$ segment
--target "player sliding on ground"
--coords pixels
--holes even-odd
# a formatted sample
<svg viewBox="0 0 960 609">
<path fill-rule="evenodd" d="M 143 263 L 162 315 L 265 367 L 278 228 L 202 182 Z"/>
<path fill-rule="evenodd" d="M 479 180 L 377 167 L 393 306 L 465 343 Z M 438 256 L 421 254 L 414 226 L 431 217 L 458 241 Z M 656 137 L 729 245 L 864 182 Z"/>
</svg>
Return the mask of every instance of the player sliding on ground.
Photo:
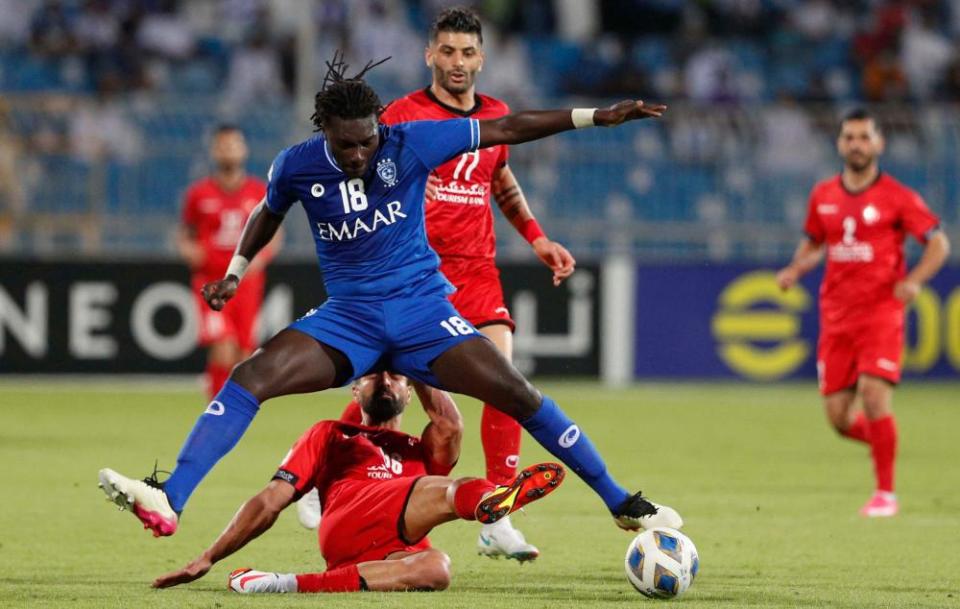
<svg viewBox="0 0 960 609">
<path fill-rule="evenodd" d="M 817 265 L 827 250 L 826 272 L 820 290 L 820 332 L 817 357 L 818 378 L 826 412 L 831 425 L 843 436 L 870 445 L 877 489 L 859 513 L 867 517 L 893 517 L 900 509 L 894 492 L 894 466 L 897 444 L 897 431 L 892 408 L 893 386 L 899 382 L 903 347 L 905 305 L 916 297 L 924 283 L 936 274 L 948 256 L 949 242 L 939 226 L 939 219 L 928 209 L 921 196 L 879 169 L 879 159 L 885 143 L 875 119 L 864 110 L 854 110 L 843 118 L 836 146 L 845 164 L 841 174 L 818 183 L 811 192 L 805 230 L 807 237 L 800 243 L 791 263 L 776 275 L 781 289 L 788 289 Z M 908 274 L 902 245 L 907 233 L 924 245 L 923 256 Z M 854 402 L 859 393 L 864 409 L 854 410 Z"/>
<path fill-rule="evenodd" d="M 204 286 L 204 295 L 211 307 L 221 309 L 236 291 L 248 263 L 273 237 L 290 207 L 300 201 L 308 217 L 329 299 L 273 337 L 237 367 L 197 422 L 181 450 L 170 478 L 162 486 L 154 476 L 138 482 L 109 469 L 100 470 L 100 483 L 110 499 L 133 512 L 157 536 L 173 534 L 188 498 L 217 461 L 237 444 L 264 401 L 274 397 L 338 387 L 375 370 L 392 370 L 431 386 L 474 397 L 513 417 L 541 444 L 593 488 L 622 529 L 683 524 L 675 510 L 658 506 L 616 482 L 585 432 L 565 414 L 553 400 L 537 391 L 472 324 L 462 318 L 447 299 L 452 287 L 439 271 L 438 257 L 429 246 L 424 227 L 424 190 L 430 170 L 455 157 L 483 148 L 529 141 L 576 128 L 617 125 L 635 120 L 660 116 L 666 107 L 628 100 L 607 108 L 521 112 L 490 120 L 419 121 L 388 127 L 378 123 L 381 99 L 361 78 L 371 65 L 352 78 L 344 77 L 346 66 L 335 58 L 315 102 L 314 122 L 320 134 L 281 152 L 270 169 L 266 200 L 250 216 L 225 279 Z"/>
<path fill-rule="evenodd" d="M 445 477 L 459 458 L 462 433 L 461 416 L 448 393 L 418 385 L 416 389 L 429 420 L 420 438 L 399 432 L 400 418 L 411 397 L 407 379 L 398 375 L 379 373 L 359 378 L 352 391 L 363 412 L 361 425 L 329 420 L 313 425 L 295 444 L 266 488 L 244 504 L 217 540 L 196 559 L 183 568 L 154 580 L 154 587 L 170 587 L 200 578 L 217 562 L 229 556 L 271 527 L 281 511 L 314 487 L 320 493 L 324 514 L 319 530 L 320 549 L 328 568 L 322 573 L 284 574 L 242 569 L 232 572 L 227 585 L 236 592 L 330 592 L 422 590 L 446 589 L 450 582 L 449 557 L 431 546 L 426 536 L 436 525 L 459 519 L 492 523 L 553 491 L 563 481 L 564 469 L 555 462 L 527 467 L 507 485 L 498 486 L 486 479 Z"/>
</svg>

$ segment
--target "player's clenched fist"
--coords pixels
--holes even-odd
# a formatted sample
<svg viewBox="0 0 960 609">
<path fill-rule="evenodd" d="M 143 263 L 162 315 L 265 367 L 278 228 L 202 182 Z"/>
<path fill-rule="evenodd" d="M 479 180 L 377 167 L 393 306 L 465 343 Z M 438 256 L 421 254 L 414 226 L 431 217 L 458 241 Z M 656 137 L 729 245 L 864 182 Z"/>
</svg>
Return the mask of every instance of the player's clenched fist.
<svg viewBox="0 0 960 609">
<path fill-rule="evenodd" d="M 231 277 L 230 277 L 205 284 L 202 289 L 202 294 L 205 300 L 212 309 L 218 311 L 222 310 L 228 300 L 229 300 L 235 295 L 238 284 L 237 280 Z"/>
<path fill-rule="evenodd" d="M 599 126 L 615 126 L 627 121 L 660 117 L 668 106 L 661 104 L 652 104 L 648 105 L 639 100 L 627 100 L 606 108 L 596 110 L 593 117 L 594 125 Z"/>
</svg>

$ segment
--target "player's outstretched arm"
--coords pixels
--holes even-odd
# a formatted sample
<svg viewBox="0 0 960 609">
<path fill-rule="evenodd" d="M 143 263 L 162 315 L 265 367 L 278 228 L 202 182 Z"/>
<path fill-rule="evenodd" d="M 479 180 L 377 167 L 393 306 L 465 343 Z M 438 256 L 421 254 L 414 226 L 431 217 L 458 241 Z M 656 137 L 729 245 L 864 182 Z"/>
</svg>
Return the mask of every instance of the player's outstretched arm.
<svg viewBox="0 0 960 609">
<path fill-rule="evenodd" d="M 496 119 L 479 121 L 480 127 L 480 148 L 503 144 L 517 144 L 543 138 L 561 132 L 577 128 L 593 126 L 615 126 L 628 121 L 660 117 L 666 109 L 666 105 L 658 104 L 648 105 L 639 100 L 627 100 L 606 108 L 586 108 L 559 110 L 529 111 L 512 114 Z"/>
<path fill-rule="evenodd" d="M 556 287 L 574 272 L 576 261 L 567 249 L 559 243 L 550 240 L 537 222 L 515 176 L 509 166 L 504 166 L 497 170 L 492 179 L 492 193 L 500 210 L 519 234 L 527 240 L 540 260 L 553 271 L 553 282 Z"/>
<path fill-rule="evenodd" d="M 447 392 L 427 386 L 422 383 L 414 381 L 414 387 L 425 412 L 430 420 L 421 435 L 423 450 L 430 463 L 445 468 L 451 468 L 459 460 L 463 430 L 462 417 L 453 399 Z"/>
<path fill-rule="evenodd" d="M 815 242 L 808 238 L 804 238 L 799 244 L 789 265 L 777 272 L 776 279 L 779 287 L 783 290 L 787 290 L 795 284 L 800 278 L 818 265 L 823 257 L 823 244 Z"/>
<path fill-rule="evenodd" d="M 152 585 L 156 588 L 167 588 L 196 580 L 206 574 L 215 563 L 232 554 L 267 530 L 273 525 L 281 511 L 293 502 L 295 490 L 293 486 L 284 481 L 274 480 L 262 491 L 244 504 L 215 542 L 197 558 L 182 568 L 157 578 Z"/>
<path fill-rule="evenodd" d="M 240 281 L 250 262 L 271 241 L 278 231 L 283 220 L 283 216 L 272 212 L 267 206 L 264 198 L 251 213 L 247 220 L 232 260 L 224 278 L 204 285 L 202 291 L 205 300 L 212 309 L 220 311 L 235 294 Z"/>
<path fill-rule="evenodd" d="M 949 255 L 950 249 L 949 241 L 945 233 L 941 230 L 936 230 L 928 239 L 920 259 L 904 279 L 896 284 L 894 288 L 894 296 L 904 302 L 910 303 L 918 294 L 923 285 L 937 273 L 946 261 Z"/>
</svg>

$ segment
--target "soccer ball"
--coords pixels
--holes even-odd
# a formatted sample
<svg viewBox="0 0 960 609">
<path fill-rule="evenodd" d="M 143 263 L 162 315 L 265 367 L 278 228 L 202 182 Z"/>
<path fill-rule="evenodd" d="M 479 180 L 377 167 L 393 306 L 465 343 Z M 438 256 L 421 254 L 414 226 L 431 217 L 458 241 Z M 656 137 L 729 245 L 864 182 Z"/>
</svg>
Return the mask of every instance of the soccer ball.
<svg viewBox="0 0 960 609">
<path fill-rule="evenodd" d="M 641 594 L 651 598 L 669 599 L 681 595 L 691 586 L 699 568 L 699 560 L 697 551 L 693 543 L 686 535 L 675 529 L 660 527 L 643 531 L 629 544 L 625 558 L 625 568 L 628 580 Z"/>
</svg>

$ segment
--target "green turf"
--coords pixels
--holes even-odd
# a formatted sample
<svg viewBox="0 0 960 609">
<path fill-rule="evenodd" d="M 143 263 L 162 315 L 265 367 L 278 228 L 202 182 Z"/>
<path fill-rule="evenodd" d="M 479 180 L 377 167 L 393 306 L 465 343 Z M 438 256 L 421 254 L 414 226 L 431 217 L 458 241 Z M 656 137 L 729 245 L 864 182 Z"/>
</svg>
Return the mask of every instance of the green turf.
<svg viewBox="0 0 960 609">
<path fill-rule="evenodd" d="M 107 465 L 129 474 L 146 474 L 157 456 L 168 467 L 203 403 L 195 390 L 56 385 L 34 388 L 0 382 L 0 573 L 0 607 L 409 607 L 603 607 L 652 604 L 631 589 L 623 574 L 623 555 L 631 535 L 618 530 L 590 490 L 573 476 L 560 490 L 513 520 L 544 553 L 534 565 L 491 560 L 474 555 L 477 529 L 472 523 L 452 523 L 435 531 L 432 542 L 452 557 L 454 580 L 448 592 L 245 598 L 225 591 L 226 573 L 239 566 L 288 571 L 322 569 L 314 535 L 298 527 L 293 508 L 263 537 L 216 567 L 205 579 L 175 590 L 153 591 L 147 585 L 152 578 L 191 559 L 216 536 L 240 503 L 261 488 L 298 434 L 315 420 L 338 414 L 347 394 L 286 398 L 267 405 L 241 444 L 218 466 L 191 501 L 176 537 L 157 540 L 138 528 L 135 518 L 111 508 L 96 487 L 96 470 Z M 672 604 L 679 607 L 959 607 L 960 595 L 960 385 L 911 382 L 896 393 L 902 447 L 898 475 L 902 514 L 894 519 L 864 521 L 855 514 L 872 489 L 867 448 L 837 438 L 825 425 L 813 384 L 766 386 L 731 384 L 646 385 L 614 391 L 587 384 L 548 384 L 544 387 L 584 426 L 623 483 L 680 509 L 701 556 L 701 574 L 686 596 Z M 459 399 L 466 421 L 464 454 L 455 474 L 482 474 L 477 402 Z M 525 437 L 524 464 L 546 457 L 540 448 Z M 423 415 L 413 411 L 406 422 L 410 431 L 421 429 Z"/>
</svg>

